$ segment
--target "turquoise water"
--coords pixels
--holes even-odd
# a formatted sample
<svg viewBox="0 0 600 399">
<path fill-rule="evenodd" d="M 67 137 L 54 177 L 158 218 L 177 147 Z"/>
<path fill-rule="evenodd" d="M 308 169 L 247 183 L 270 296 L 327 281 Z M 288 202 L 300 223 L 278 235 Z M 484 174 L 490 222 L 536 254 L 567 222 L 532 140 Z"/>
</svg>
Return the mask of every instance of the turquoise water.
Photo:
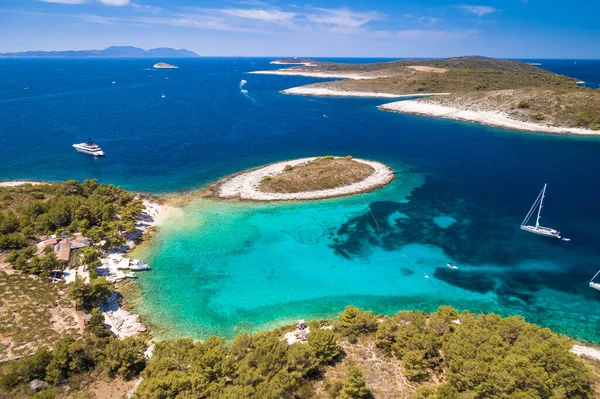
<svg viewBox="0 0 600 399">
<path fill-rule="evenodd" d="M 522 133 L 458 122 L 381 112 L 375 107 L 386 100 L 295 97 L 279 94 L 279 90 L 312 82 L 316 79 L 244 74 L 249 70 L 270 68 L 267 59 L 216 59 L 177 60 L 178 70 L 146 71 L 156 60 L 0 60 L 0 155 L 0 179 L 81 179 L 93 177 L 134 190 L 164 193 L 194 188 L 236 171 L 279 160 L 324 154 L 350 155 L 385 162 L 395 169 L 399 178 L 382 190 L 356 197 L 308 203 L 259 204 L 198 200 L 171 214 L 142 257 L 154 267 L 139 278 L 145 299 L 135 307 L 160 335 L 203 338 L 213 333 L 230 338 L 234 333 L 273 327 L 301 318 L 332 316 L 349 303 L 389 314 L 404 309 L 433 310 L 445 303 L 462 309 L 524 315 L 526 319 L 585 340 L 599 342 L 600 293 L 588 288 L 588 280 L 600 267 L 598 197 L 600 193 L 600 140 L 594 138 Z M 549 183 L 543 223 L 559 229 L 571 242 L 552 240 L 519 231 L 519 225 L 544 183 Z M 600 61 L 543 63 L 557 73 L 566 65 L 575 76 L 591 82 L 600 70 Z M 108 155 L 100 160 L 74 152 L 70 145 L 90 137 L 99 143 Z M 239 80 L 247 80 L 248 97 L 239 92 Z M 446 267 L 448 261 L 458 265 L 458 271 Z"/>
</svg>

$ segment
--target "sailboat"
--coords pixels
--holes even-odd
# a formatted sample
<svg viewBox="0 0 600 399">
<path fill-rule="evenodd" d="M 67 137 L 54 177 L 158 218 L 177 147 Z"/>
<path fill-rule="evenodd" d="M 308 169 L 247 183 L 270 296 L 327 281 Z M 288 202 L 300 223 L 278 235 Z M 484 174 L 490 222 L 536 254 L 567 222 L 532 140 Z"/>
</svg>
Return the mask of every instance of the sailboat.
<svg viewBox="0 0 600 399">
<path fill-rule="evenodd" d="M 600 275 L 600 269 L 592 278 L 589 283 L 589 286 L 592 288 L 600 291 L 600 283 L 597 283 L 593 281 L 598 275 L 599 273 Z"/>
<path fill-rule="evenodd" d="M 547 237 L 551 237 L 561 239 L 560 232 L 554 229 L 547 227 L 540 226 L 539 222 L 541 218 L 541 212 L 545 195 L 547 184 L 545 184 L 542 190 L 523 221 L 521 225 L 521 229 L 532 233 Z M 536 221 L 535 226 L 528 224 L 530 220 L 535 213 L 536 209 L 537 209 Z"/>
</svg>

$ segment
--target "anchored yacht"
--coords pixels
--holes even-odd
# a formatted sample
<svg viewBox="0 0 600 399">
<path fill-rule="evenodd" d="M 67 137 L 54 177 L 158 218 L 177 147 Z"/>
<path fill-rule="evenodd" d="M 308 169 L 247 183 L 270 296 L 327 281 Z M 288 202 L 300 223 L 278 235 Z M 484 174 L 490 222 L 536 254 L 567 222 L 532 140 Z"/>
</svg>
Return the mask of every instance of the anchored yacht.
<svg viewBox="0 0 600 399">
<path fill-rule="evenodd" d="M 547 237 L 556 238 L 561 239 L 565 241 L 570 241 L 566 238 L 562 238 L 560 233 L 558 230 L 546 227 L 540 225 L 541 213 L 545 196 L 547 185 L 545 184 L 541 192 L 526 216 L 521 225 L 521 229 L 528 232 Z M 533 215 L 537 216 L 535 225 L 528 224 Z"/>
<path fill-rule="evenodd" d="M 99 146 L 91 141 L 91 139 L 88 139 L 88 142 L 85 143 L 73 144 L 73 147 L 79 152 L 90 155 L 97 156 L 104 156 L 104 153 Z"/>
</svg>

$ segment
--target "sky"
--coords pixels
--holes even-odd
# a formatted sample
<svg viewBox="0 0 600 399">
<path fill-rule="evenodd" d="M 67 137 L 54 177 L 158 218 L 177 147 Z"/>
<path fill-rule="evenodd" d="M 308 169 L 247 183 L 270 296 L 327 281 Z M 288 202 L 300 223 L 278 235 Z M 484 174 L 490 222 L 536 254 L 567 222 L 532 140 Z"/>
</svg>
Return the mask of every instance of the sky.
<svg viewBox="0 0 600 399">
<path fill-rule="evenodd" d="M 0 52 L 35 50 L 101 49 L 113 45 L 128 45 L 145 48 L 168 47 L 189 49 L 203 56 L 301 56 L 324 57 L 444 57 L 464 55 L 480 55 L 505 58 L 600 58 L 600 0 L 486 0 L 479 1 L 425 0 L 266 0 L 0 0 Z"/>
</svg>

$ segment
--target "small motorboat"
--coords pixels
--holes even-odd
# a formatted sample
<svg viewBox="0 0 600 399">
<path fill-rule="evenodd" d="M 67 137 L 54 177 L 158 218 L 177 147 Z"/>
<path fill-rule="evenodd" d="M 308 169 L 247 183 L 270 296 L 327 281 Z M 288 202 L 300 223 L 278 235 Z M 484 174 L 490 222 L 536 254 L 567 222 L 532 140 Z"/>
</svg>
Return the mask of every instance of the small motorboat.
<svg viewBox="0 0 600 399">
<path fill-rule="evenodd" d="M 161 98 L 166 98 L 165 94 L 163 94 L 162 93 Z"/>
<path fill-rule="evenodd" d="M 458 267 L 452 263 L 450 261 L 448 264 L 447 262 L 447 267 L 451 269 L 458 269 Z"/>
<path fill-rule="evenodd" d="M 129 278 L 133 278 L 133 279 L 137 278 L 137 275 L 135 273 L 131 272 L 128 273 L 127 274 L 126 272 L 125 277 Z"/>
<path fill-rule="evenodd" d="M 131 263 L 129 267 L 129 270 L 134 271 L 146 271 L 151 269 L 149 265 L 145 264 L 140 261 L 136 259 L 134 259 Z"/>
</svg>

